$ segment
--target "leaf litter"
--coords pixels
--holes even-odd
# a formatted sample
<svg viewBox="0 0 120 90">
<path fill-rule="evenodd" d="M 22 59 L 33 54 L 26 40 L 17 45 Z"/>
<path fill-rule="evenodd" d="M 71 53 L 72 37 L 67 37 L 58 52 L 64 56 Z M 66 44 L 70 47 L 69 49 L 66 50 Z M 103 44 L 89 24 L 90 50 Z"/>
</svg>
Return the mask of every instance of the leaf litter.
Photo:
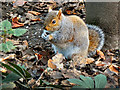
<svg viewBox="0 0 120 90">
<path fill-rule="evenodd" d="M 18 2 L 19 0 L 13 4 L 14 8 L 11 7 L 11 11 L 9 12 L 9 16 L 10 16 L 12 20 L 13 28 L 18 28 L 22 26 L 25 27 L 30 28 L 31 32 L 31 34 L 29 30 L 28 33 L 24 35 L 27 36 L 27 34 L 30 38 L 23 37 L 19 38 L 13 37 L 6 40 L 11 41 L 18 47 L 16 49 L 11 51 L 11 52 L 5 54 L 1 52 L 0 53 L 0 60 L 4 62 L 7 60 L 8 61 L 10 61 L 16 64 L 17 65 L 25 66 L 29 73 L 30 72 L 32 76 L 28 83 L 31 87 L 35 87 L 36 85 L 36 81 L 40 79 L 39 78 L 46 81 L 52 83 L 50 84 L 57 85 L 74 86 L 74 84 L 69 83 L 66 79 L 73 78 L 79 79 L 80 75 L 88 76 L 93 77 L 99 74 L 102 74 L 107 76 L 108 83 L 106 86 L 106 88 L 111 88 L 109 87 L 116 88 L 118 85 L 118 79 L 119 75 L 118 73 L 120 68 L 119 65 L 119 49 L 114 49 L 103 51 L 97 51 L 96 57 L 91 58 L 87 58 L 86 61 L 87 61 L 83 67 L 82 65 L 76 66 L 74 69 L 71 65 L 72 61 L 70 60 L 65 59 L 65 57 L 61 54 L 59 53 L 55 54 L 50 44 L 43 40 L 42 38 L 38 37 L 42 32 L 39 28 L 41 27 L 39 26 L 38 25 L 36 30 L 35 26 L 36 27 L 35 25 L 43 23 L 44 20 L 44 13 L 40 12 L 37 11 L 40 11 L 38 8 L 40 4 L 39 2 L 36 8 L 32 10 L 30 7 L 31 5 L 32 7 L 34 6 L 30 3 L 24 3 L 24 0 L 23 0 L 20 2 Z M 37 36 L 36 44 L 34 46 L 33 44 L 35 40 L 32 41 L 32 43 L 31 45 L 29 41 L 33 39 L 30 37 L 36 38 L 35 35 Z M 71 11 L 67 10 L 66 13 L 70 14 L 72 13 Z M 37 86 L 40 86 L 40 82 L 37 82 Z M 22 13 L 24 12 L 19 12 L 19 10 L 22 10 L 26 12 Z M 38 38 L 40 43 L 41 44 L 37 44 Z M 50 70 L 46 70 L 49 68 L 51 68 Z M 3 71 L 8 72 L 8 71 L 3 70 Z M 42 27 L 43 24 L 40 26 Z M 29 36 L 32 35 L 33 33 L 33 36 Z M 2 3 L 5 4 L 7 3 Z M 42 74 L 42 78 L 41 76 Z"/>
</svg>

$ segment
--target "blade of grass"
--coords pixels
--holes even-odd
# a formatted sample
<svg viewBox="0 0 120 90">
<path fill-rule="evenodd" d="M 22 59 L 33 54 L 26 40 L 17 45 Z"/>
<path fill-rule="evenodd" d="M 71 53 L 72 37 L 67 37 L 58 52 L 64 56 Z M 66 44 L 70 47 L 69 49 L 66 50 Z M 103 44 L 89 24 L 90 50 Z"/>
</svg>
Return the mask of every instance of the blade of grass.
<svg viewBox="0 0 120 90">
<path fill-rule="evenodd" d="M 10 62 L 8 62 L 9 64 L 15 68 L 16 68 L 25 78 L 26 74 L 23 69 L 24 68 L 22 68 L 19 66 Z"/>
<path fill-rule="evenodd" d="M 15 73 L 25 79 L 25 78 L 17 69 L 13 68 L 10 66 L 1 62 L 0 63 L 1 65 L 5 67 L 9 70 Z"/>
</svg>

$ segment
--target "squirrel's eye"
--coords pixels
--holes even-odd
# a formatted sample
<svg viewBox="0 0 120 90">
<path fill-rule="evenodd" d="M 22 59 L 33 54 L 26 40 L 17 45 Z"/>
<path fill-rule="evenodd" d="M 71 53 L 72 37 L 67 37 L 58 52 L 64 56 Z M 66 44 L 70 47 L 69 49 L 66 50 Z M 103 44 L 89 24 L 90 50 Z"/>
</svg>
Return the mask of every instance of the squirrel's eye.
<svg viewBox="0 0 120 90">
<path fill-rule="evenodd" d="M 53 19 L 52 24 L 55 24 L 56 22 L 56 20 L 54 20 Z"/>
</svg>

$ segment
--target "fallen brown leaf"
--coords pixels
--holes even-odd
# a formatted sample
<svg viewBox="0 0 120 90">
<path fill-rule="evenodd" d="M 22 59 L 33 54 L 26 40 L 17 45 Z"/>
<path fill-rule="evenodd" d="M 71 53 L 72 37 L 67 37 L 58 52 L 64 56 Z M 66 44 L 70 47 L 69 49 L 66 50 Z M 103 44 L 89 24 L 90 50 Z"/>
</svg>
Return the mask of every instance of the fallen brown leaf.
<svg viewBox="0 0 120 90">
<path fill-rule="evenodd" d="M 115 54 L 110 52 L 107 52 L 107 55 L 112 56 L 116 55 Z"/>
<path fill-rule="evenodd" d="M 22 24 L 12 23 L 12 28 L 15 28 L 20 27 L 25 25 L 23 24 Z"/>
<path fill-rule="evenodd" d="M 56 55 L 52 57 L 52 61 L 53 59 L 52 63 L 57 66 L 58 69 L 63 69 L 63 63 L 62 62 L 65 58 L 61 53 L 57 53 Z"/>
<path fill-rule="evenodd" d="M 98 64 L 95 66 L 104 66 L 106 64 Z"/>
<path fill-rule="evenodd" d="M 15 54 L 12 54 L 4 58 L 0 58 L 0 62 L 1 62 L 8 59 L 14 59 L 15 58 Z"/>
<path fill-rule="evenodd" d="M 34 11 L 29 11 L 27 12 L 35 15 L 40 15 L 41 13 Z"/>
<path fill-rule="evenodd" d="M 8 72 L 7 71 L 6 69 L 0 67 L 0 71 L 4 73 Z"/>
<path fill-rule="evenodd" d="M 110 62 L 100 61 L 99 60 L 95 62 L 96 66 L 102 66 L 107 67 L 112 64 Z"/>
<path fill-rule="evenodd" d="M 32 79 L 28 81 L 28 85 L 33 85 L 35 83 L 35 79 L 32 78 Z"/>
<path fill-rule="evenodd" d="M 42 55 L 37 53 L 35 53 L 36 58 L 39 60 L 42 58 Z"/>
<path fill-rule="evenodd" d="M 51 69 L 56 69 L 57 68 L 56 65 L 55 65 L 51 62 L 54 60 L 50 59 L 48 61 L 48 67 L 53 68 Z"/>
<path fill-rule="evenodd" d="M 75 86 L 77 84 L 71 83 L 70 84 L 70 85 Z"/>
<path fill-rule="evenodd" d="M 27 40 L 25 40 L 23 41 L 24 45 L 26 45 L 28 48 L 28 44 Z"/>
<path fill-rule="evenodd" d="M 19 41 L 16 41 L 12 39 L 12 40 L 7 38 L 6 41 L 7 43 L 7 41 L 11 41 L 14 45 L 18 45 L 19 43 Z"/>
<path fill-rule="evenodd" d="M 66 10 L 67 15 L 68 14 L 72 14 L 72 11 L 70 10 Z"/>
<path fill-rule="evenodd" d="M 110 65 L 109 67 L 110 71 L 111 71 L 117 74 L 118 76 L 118 70 L 120 69 L 117 70 L 116 68 L 120 68 L 120 67 L 115 67 L 114 65 Z"/>
<path fill-rule="evenodd" d="M 33 19 L 30 21 L 40 21 L 42 19 L 38 18 L 37 19 Z"/>
<path fill-rule="evenodd" d="M 78 14 L 74 12 L 73 14 L 75 15 Z"/>
<path fill-rule="evenodd" d="M 100 58 L 105 60 L 105 57 L 103 52 L 99 50 L 97 50 L 97 54 L 101 57 Z"/>
<path fill-rule="evenodd" d="M 13 1 L 13 7 L 22 6 L 28 1 L 22 0 L 15 0 L 17 1 Z"/>
<path fill-rule="evenodd" d="M 94 62 L 95 60 L 92 58 L 87 58 L 86 60 L 86 64 L 90 64 Z"/>
<path fill-rule="evenodd" d="M 12 18 L 12 28 L 15 28 L 19 27 L 24 26 L 24 24 L 19 22 L 18 23 L 19 17 L 14 17 L 16 18 Z"/>
</svg>

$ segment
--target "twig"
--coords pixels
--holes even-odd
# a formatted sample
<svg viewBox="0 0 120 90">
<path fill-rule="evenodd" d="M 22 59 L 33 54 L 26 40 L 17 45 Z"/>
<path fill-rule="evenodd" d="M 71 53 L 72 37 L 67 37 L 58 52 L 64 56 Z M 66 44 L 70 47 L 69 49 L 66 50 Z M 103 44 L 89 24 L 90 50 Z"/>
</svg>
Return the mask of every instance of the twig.
<svg viewBox="0 0 120 90">
<path fill-rule="evenodd" d="M 44 74 L 47 70 L 48 69 L 45 69 L 36 82 L 35 85 L 39 86 L 40 85 L 39 82 L 41 78 L 42 78 Z"/>
</svg>

